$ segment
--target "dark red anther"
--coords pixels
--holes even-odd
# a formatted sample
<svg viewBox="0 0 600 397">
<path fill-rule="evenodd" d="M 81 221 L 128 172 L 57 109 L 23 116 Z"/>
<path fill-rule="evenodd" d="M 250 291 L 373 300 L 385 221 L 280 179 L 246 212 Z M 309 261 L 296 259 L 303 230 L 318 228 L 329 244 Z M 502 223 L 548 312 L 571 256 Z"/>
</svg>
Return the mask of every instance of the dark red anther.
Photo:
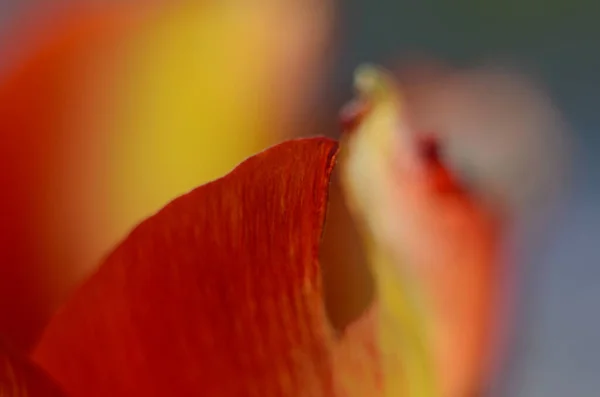
<svg viewBox="0 0 600 397">
<path fill-rule="evenodd" d="M 440 155 L 439 142 L 434 136 L 430 135 L 424 135 L 419 137 L 418 148 L 421 155 L 424 160 L 429 163 L 440 163 Z"/>
<path fill-rule="evenodd" d="M 433 134 L 421 134 L 418 138 L 418 149 L 422 160 L 425 164 L 428 171 L 428 179 L 431 186 L 437 191 L 441 193 L 456 193 L 460 187 L 454 174 L 450 168 L 443 161 L 440 151 L 440 142 Z"/>
</svg>

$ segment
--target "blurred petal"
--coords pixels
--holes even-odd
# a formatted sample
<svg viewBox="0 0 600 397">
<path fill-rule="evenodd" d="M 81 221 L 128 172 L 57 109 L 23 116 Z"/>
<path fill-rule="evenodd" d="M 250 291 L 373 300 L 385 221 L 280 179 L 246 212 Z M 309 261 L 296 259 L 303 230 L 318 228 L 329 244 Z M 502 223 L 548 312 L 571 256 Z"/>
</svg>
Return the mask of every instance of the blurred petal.
<svg viewBox="0 0 600 397">
<path fill-rule="evenodd" d="M 360 322 L 340 341 L 335 337 L 324 312 L 320 265 L 317 257 L 326 209 L 330 175 L 337 149 L 335 141 L 316 138 L 284 143 L 250 158 L 225 177 L 201 187 L 177 199 L 140 225 L 108 258 L 99 270 L 52 320 L 34 354 L 35 360 L 61 383 L 71 397 L 86 396 L 176 395 L 239 396 L 328 396 L 334 393 L 341 373 L 354 382 L 372 379 L 376 370 L 373 348 L 369 353 L 369 317 Z"/>
<path fill-rule="evenodd" d="M 421 73 L 406 71 L 401 74 L 403 88 L 407 96 L 407 112 L 414 129 L 436 134 L 442 142 L 444 159 L 468 185 L 469 189 L 479 197 L 513 215 L 522 216 L 527 212 L 536 211 L 550 203 L 565 186 L 566 165 L 569 154 L 569 136 L 565 120 L 553 103 L 551 98 L 539 82 L 506 63 L 490 62 L 476 68 L 460 70 L 426 67 L 421 64 L 414 65 Z"/>
<path fill-rule="evenodd" d="M 442 211 L 429 211 L 438 218 L 454 219 L 456 225 L 462 218 L 463 227 L 448 234 L 440 227 L 435 234 L 430 227 L 422 229 L 418 237 L 423 246 L 421 251 L 440 255 L 452 248 L 456 258 L 468 248 L 482 259 L 487 255 L 488 266 L 477 266 L 475 261 L 454 261 L 454 271 L 451 261 L 440 261 L 426 278 L 433 281 L 432 288 L 445 304 L 441 306 L 441 335 L 459 335 L 447 338 L 447 378 L 454 386 L 478 384 L 482 375 L 489 378 L 489 368 L 496 367 L 506 354 L 507 332 L 511 327 L 512 303 L 519 300 L 513 284 L 522 273 L 524 263 L 514 266 L 514 252 L 499 252 L 507 247 L 504 240 L 510 232 L 515 238 L 514 226 L 527 223 L 535 229 L 551 226 L 549 212 L 563 193 L 569 149 L 569 135 L 561 115 L 539 83 L 508 64 L 495 62 L 468 69 L 455 69 L 432 61 L 409 64 L 400 74 L 402 91 L 406 99 L 406 115 L 413 129 L 435 135 L 440 142 L 442 160 L 466 190 L 461 201 L 471 202 L 472 214 Z M 501 225 L 483 222 L 481 210 L 495 215 Z M 444 225 L 432 218 L 425 225 Z M 479 308 L 469 315 L 468 306 Z M 436 234 L 444 239 L 433 239 Z"/>
<path fill-rule="evenodd" d="M 41 370 L 27 359 L 23 357 L 18 357 L 5 350 L 0 343 L 0 395 L 4 397 L 59 397 L 63 396 L 57 385 Z"/>
<path fill-rule="evenodd" d="M 82 171 L 84 160 L 78 167 L 65 169 L 65 151 L 72 145 L 76 148 L 78 159 L 86 159 L 86 154 L 81 139 L 73 140 L 73 132 L 63 126 L 71 112 L 77 113 L 75 105 L 81 100 L 81 82 L 82 66 L 96 53 L 102 53 L 116 43 L 118 37 L 130 22 L 131 15 L 124 8 L 116 7 L 103 13 L 77 8 L 65 14 L 55 15 L 46 22 L 18 30 L 11 47 L 5 51 L 10 55 L 7 67 L 0 81 L 0 128 L 3 143 L 0 147 L 0 165 L 5 172 L 0 173 L 1 198 L 0 204 L 0 331 L 13 345 L 28 346 L 43 322 L 56 291 L 64 287 L 63 278 L 71 278 L 73 251 L 80 250 L 76 240 L 67 240 L 73 235 L 71 228 L 78 228 L 64 214 L 65 203 L 60 202 L 60 181 L 67 173 Z M 74 198 L 69 207 L 76 211 L 80 210 L 79 196 Z M 77 134 L 87 137 L 87 129 L 80 129 Z M 86 233 L 80 228 L 77 233 Z"/>
<path fill-rule="evenodd" d="M 492 339 L 496 319 L 495 298 L 502 281 L 498 274 L 498 245 L 502 230 L 495 214 L 453 178 L 452 173 L 437 156 L 431 141 L 424 140 L 420 130 L 415 130 L 407 118 L 407 101 L 391 74 L 377 68 L 359 68 L 356 84 L 361 98 L 370 104 L 369 110 L 350 134 L 345 135 L 341 145 L 339 170 L 343 189 L 349 206 L 359 226 L 375 281 L 381 314 L 378 328 L 381 351 L 386 360 L 382 363 L 387 396 L 460 396 L 478 394 L 487 380 Z"/>
<path fill-rule="evenodd" d="M 289 2 L 252 5 L 241 2 L 157 2 L 145 5 L 136 2 L 135 6 L 108 5 L 70 6 L 35 19 L 26 29 L 18 29 L 9 53 L 9 66 L 0 79 L 0 130 L 6 143 L 0 150 L 1 168 L 15 170 L 2 176 L 3 196 L 1 206 L 3 263 L 1 289 L 0 328 L 15 344 L 28 346 L 41 322 L 74 285 L 91 272 L 104 254 L 137 223 L 172 199 L 202 183 L 220 177 L 245 158 L 289 134 L 294 135 L 292 119 L 310 97 L 310 80 L 319 73 L 322 50 L 328 34 L 329 19 L 328 6 L 299 6 Z"/>
</svg>

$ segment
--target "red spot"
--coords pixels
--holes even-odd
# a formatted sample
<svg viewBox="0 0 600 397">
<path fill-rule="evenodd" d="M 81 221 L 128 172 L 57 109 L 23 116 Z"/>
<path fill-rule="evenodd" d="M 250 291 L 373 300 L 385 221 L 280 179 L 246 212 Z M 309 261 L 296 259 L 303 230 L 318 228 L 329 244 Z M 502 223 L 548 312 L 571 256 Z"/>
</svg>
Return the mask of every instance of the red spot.
<svg viewBox="0 0 600 397">
<path fill-rule="evenodd" d="M 432 134 L 420 134 L 417 142 L 418 148 L 421 158 L 424 162 L 428 170 L 428 178 L 433 188 L 440 192 L 458 192 L 460 187 L 453 173 L 442 160 L 440 153 L 440 141 Z"/>
<path fill-rule="evenodd" d="M 426 162 L 436 164 L 441 162 L 440 157 L 440 153 L 439 142 L 434 136 L 430 135 L 424 135 L 419 138 L 418 145 L 418 149 L 421 156 Z"/>
</svg>

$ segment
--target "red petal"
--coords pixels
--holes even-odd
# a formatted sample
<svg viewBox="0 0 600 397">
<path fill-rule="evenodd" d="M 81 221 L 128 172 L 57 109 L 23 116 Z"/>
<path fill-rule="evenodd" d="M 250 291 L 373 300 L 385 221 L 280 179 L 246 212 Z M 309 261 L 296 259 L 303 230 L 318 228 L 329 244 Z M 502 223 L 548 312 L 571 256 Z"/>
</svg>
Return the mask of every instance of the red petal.
<svg viewBox="0 0 600 397">
<path fill-rule="evenodd" d="M 79 97 L 81 80 L 75 78 L 94 55 L 113 45 L 120 32 L 130 25 L 135 15 L 123 6 L 108 7 L 102 11 L 92 5 L 82 5 L 66 11 L 56 11 L 45 17 L 32 16 L 30 21 L 11 32 L 10 46 L 0 49 L 6 64 L 0 76 L 0 153 L 0 188 L 2 192 L 0 199 L 0 333 L 13 344 L 23 349 L 31 348 L 57 299 L 62 299 L 79 270 L 73 266 L 72 253 L 60 243 L 67 229 L 57 225 L 63 217 L 59 177 L 63 178 L 65 151 L 69 144 L 77 145 L 82 139 L 67 134 L 65 109 L 78 109 Z M 77 131 L 82 135 L 91 131 Z"/>
<path fill-rule="evenodd" d="M 13 355 L 8 352 L 0 344 L 0 395 L 4 397 L 17 397 L 21 396 L 36 397 L 59 397 L 63 396 L 57 385 L 52 382 L 47 375 L 31 362 L 24 358 Z"/>
<path fill-rule="evenodd" d="M 336 142 L 323 138 L 286 142 L 247 160 L 226 177 L 201 187 L 177 199 L 135 229 L 49 325 L 34 355 L 36 361 L 60 382 L 71 397 L 168 396 L 204 395 L 211 396 L 310 396 L 331 395 L 333 391 L 333 362 L 341 355 L 333 351 L 334 336 L 324 313 L 320 269 L 317 257 L 326 208 L 329 179 L 337 149 Z"/>
</svg>

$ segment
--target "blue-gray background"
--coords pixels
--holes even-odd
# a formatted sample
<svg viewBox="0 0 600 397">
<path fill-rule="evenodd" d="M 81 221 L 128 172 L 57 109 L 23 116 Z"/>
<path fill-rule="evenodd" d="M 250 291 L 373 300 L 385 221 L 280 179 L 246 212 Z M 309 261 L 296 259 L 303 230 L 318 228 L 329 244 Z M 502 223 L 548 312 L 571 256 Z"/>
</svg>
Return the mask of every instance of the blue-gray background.
<svg viewBox="0 0 600 397">
<path fill-rule="evenodd" d="M 468 61 L 491 55 L 507 55 L 528 63 L 536 69 L 574 130 L 575 150 L 571 189 L 565 211 L 554 224 L 546 245 L 529 256 L 531 270 L 527 279 L 525 319 L 516 348 L 515 358 L 510 363 L 500 395 L 511 397 L 575 397 L 600 396 L 600 319 L 598 307 L 600 300 L 600 212 L 597 207 L 600 197 L 600 159 L 596 158 L 600 149 L 600 3 L 594 0 L 508 0 L 491 2 L 480 0 L 431 1 L 417 0 L 340 0 L 338 39 L 340 45 L 327 92 L 337 105 L 348 98 L 352 72 L 357 64 L 366 61 L 383 63 L 408 53 L 419 52 L 455 61 Z M 17 4 L 32 3 L 27 1 L 0 0 L 0 25 L 9 20 Z"/>
</svg>

